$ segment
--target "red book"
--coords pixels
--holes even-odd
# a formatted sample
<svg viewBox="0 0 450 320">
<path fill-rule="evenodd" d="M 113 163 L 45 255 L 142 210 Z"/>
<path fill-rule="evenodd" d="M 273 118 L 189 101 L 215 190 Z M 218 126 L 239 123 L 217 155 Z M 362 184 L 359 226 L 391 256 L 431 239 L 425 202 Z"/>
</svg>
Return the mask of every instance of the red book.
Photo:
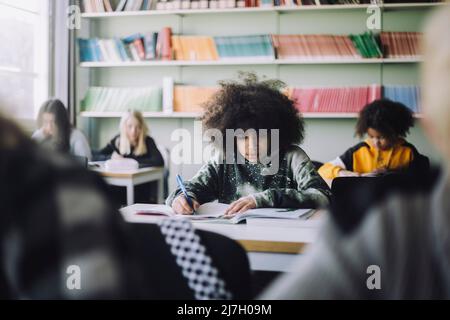
<svg viewBox="0 0 450 320">
<path fill-rule="evenodd" d="M 143 43 L 141 38 L 140 38 L 133 41 L 133 44 L 137 50 L 138 55 L 140 60 L 144 60 L 145 58 L 145 51 Z"/>
<path fill-rule="evenodd" d="M 172 60 L 172 55 L 171 34 L 171 28 L 169 27 L 165 27 L 161 30 L 160 34 L 160 38 L 158 35 L 158 41 L 161 37 L 160 49 L 162 50 L 160 52 L 162 61 L 163 60 Z"/>
</svg>

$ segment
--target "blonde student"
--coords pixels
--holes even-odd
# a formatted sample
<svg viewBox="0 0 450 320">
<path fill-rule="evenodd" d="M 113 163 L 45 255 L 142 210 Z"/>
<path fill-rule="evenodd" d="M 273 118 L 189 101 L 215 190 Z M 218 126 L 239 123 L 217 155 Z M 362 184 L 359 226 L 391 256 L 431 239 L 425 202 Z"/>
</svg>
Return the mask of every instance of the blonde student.
<svg viewBox="0 0 450 320">
<path fill-rule="evenodd" d="M 60 100 L 56 99 L 50 99 L 41 106 L 38 116 L 38 125 L 39 129 L 33 133 L 32 138 L 33 139 L 55 150 L 81 157 L 84 157 L 90 160 L 92 156 L 91 150 L 88 141 L 82 132 L 71 125 L 66 108 Z"/>
<path fill-rule="evenodd" d="M 367 135 L 366 139 L 349 149 L 344 153 L 332 161 L 324 164 L 318 171 L 321 176 L 327 180 L 331 180 L 337 177 L 352 176 L 373 176 L 393 171 L 408 170 L 428 170 L 428 159 L 420 154 L 414 146 L 405 140 L 410 128 L 414 125 L 414 120 L 412 112 L 403 104 L 386 99 L 380 99 L 374 101 L 363 108 L 359 115 L 356 127 L 356 134 L 361 138 Z"/>
<path fill-rule="evenodd" d="M 145 121 L 141 112 L 137 111 L 131 111 L 124 114 L 120 121 L 119 128 L 120 133 L 111 139 L 111 141 L 102 149 L 96 153 L 95 160 L 102 160 L 128 158 L 136 160 L 141 168 L 146 167 L 160 167 L 164 166 L 164 160 L 153 138 L 149 137 L 149 129 Z M 156 203 L 157 199 L 157 187 L 155 182 L 139 184 L 135 188 L 135 201 L 142 203 Z M 119 206 L 126 203 L 126 195 L 122 187 L 111 187 Z"/>
<path fill-rule="evenodd" d="M 242 82 L 236 81 L 222 82 L 220 91 L 207 103 L 205 113 L 202 119 L 204 128 L 218 133 L 219 137 L 215 136 L 215 143 L 220 146 L 218 156 L 209 160 L 194 177 L 184 184 L 188 195 L 192 198 L 194 208 L 191 208 L 179 188 L 172 192 L 165 202 L 180 214 L 191 214 L 200 204 L 216 200 L 229 205 L 227 214 L 232 215 L 254 208 L 267 207 L 281 207 L 306 208 L 326 206 L 329 201 L 330 192 L 326 184 L 317 173 L 309 158 L 299 145 L 303 139 L 303 121 L 294 106 L 293 101 L 286 97 L 280 90 L 283 84 L 278 81 L 258 81 L 255 74 L 245 74 Z"/>
<path fill-rule="evenodd" d="M 140 167 L 159 166 L 163 166 L 164 162 L 163 158 L 154 141 L 148 134 L 149 130 L 147 125 L 144 120 L 142 113 L 138 111 L 129 111 L 121 119 L 119 127 L 120 133 L 113 138 L 104 148 L 99 151 L 99 156 L 97 158 L 110 159 L 131 158 L 139 162 Z"/>
</svg>

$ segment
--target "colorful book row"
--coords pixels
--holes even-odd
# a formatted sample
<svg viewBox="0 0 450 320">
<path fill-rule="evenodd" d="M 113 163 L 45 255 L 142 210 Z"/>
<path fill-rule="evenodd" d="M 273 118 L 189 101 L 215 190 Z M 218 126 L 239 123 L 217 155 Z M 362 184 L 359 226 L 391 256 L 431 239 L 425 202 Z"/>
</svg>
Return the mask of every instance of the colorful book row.
<svg viewBox="0 0 450 320">
<path fill-rule="evenodd" d="M 208 9 L 250 8 L 261 7 L 290 7 L 309 6 L 332 5 L 349 5 L 370 4 L 372 0 L 82 0 L 83 12 L 88 13 L 118 12 L 127 11 L 165 10 Z M 424 1 L 411 0 L 406 2 L 411 3 L 420 2 L 418 3 L 442 2 L 438 0 Z M 403 3 L 406 1 L 396 0 L 392 1 L 386 0 L 383 3 Z"/>
<path fill-rule="evenodd" d="M 235 59 L 239 58 L 266 59 L 278 59 L 282 60 L 297 59 L 346 59 L 379 58 L 383 57 L 383 51 L 388 53 L 384 56 L 395 58 L 416 57 L 420 55 L 419 46 L 420 34 L 412 32 L 382 32 L 379 36 L 368 32 L 361 35 L 257 35 L 235 36 L 192 36 L 172 35 L 171 28 L 165 27 L 158 33 L 135 34 L 121 39 L 78 39 L 80 58 L 80 62 L 121 62 L 151 60 L 208 61 Z"/>
<path fill-rule="evenodd" d="M 163 90 L 170 91 L 168 95 L 164 94 L 171 101 L 163 101 L 163 91 L 162 87 L 126 88 L 94 87 L 89 88 L 86 95 L 81 104 L 82 111 L 108 112 L 126 111 L 132 109 L 150 112 L 162 111 L 164 106 L 164 111 L 177 112 L 203 112 L 203 106 L 217 91 L 219 87 L 203 87 L 183 85 L 170 85 Z M 326 87 L 318 88 L 314 87 L 288 88 L 285 93 L 294 100 L 296 108 L 303 113 L 357 113 L 367 104 L 382 97 L 403 103 L 415 113 L 420 112 L 419 104 L 420 95 L 418 86 L 402 86 L 390 85 L 382 87 L 378 85 L 370 85 L 355 87 Z"/>
</svg>

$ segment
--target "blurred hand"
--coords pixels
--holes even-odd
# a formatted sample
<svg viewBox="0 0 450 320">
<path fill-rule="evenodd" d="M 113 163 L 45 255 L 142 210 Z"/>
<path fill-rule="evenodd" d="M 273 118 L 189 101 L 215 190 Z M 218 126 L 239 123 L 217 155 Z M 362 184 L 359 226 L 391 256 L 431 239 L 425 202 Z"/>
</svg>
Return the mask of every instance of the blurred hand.
<svg viewBox="0 0 450 320">
<path fill-rule="evenodd" d="M 111 156 L 111 159 L 115 160 L 118 159 L 123 159 L 124 157 L 116 152 L 114 151 Z"/>
<path fill-rule="evenodd" d="M 231 203 L 225 213 L 226 216 L 230 216 L 235 214 L 238 213 L 242 213 L 250 209 L 256 208 L 256 203 L 255 199 L 251 196 L 247 196 L 239 199 Z"/>
<path fill-rule="evenodd" d="M 178 214 L 190 215 L 194 214 L 192 209 L 189 205 L 184 195 L 180 195 L 176 197 L 172 203 L 172 208 L 174 212 Z M 197 210 L 200 205 L 197 201 L 191 198 L 195 210 Z"/>
<path fill-rule="evenodd" d="M 361 176 L 361 174 L 356 172 L 345 170 L 340 170 L 339 173 L 339 177 L 357 177 Z"/>
<path fill-rule="evenodd" d="M 363 174 L 361 174 L 361 176 L 368 177 L 373 177 L 381 175 L 387 172 L 388 170 L 387 168 L 383 167 L 384 168 L 379 168 L 374 170 L 371 172 Z"/>
</svg>

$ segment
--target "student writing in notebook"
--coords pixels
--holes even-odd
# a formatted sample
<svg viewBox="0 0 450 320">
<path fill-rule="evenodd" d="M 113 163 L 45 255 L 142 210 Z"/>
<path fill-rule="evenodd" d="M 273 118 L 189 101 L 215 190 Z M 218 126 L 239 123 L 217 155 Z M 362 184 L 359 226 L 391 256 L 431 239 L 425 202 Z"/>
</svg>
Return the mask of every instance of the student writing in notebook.
<svg viewBox="0 0 450 320">
<path fill-rule="evenodd" d="M 414 121 L 412 113 L 407 107 L 400 103 L 391 101 L 387 99 L 379 99 L 365 106 L 360 113 L 356 127 L 356 134 L 360 137 L 367 135 L 367 139 L 361 142 L 349 149 L 342 155 L 330 162 L 326 163 L 319 169 L 319 173 L 324 179 L 331 180 L 337 177 L 354 176 L 373 176 L 393 171 L 406 170 L 428 170 L 428 159 L 420 154 L 413 145 L 407 142 L 405 138 L 410 128 L 414 125 Z"/>
<path fill-rule="evenodd" d="M 114 137 L 104 148 L 100 150 L 96 156 L 96 160 L 102 160 L 128 158 L 134 159 L 139 163 L 139 167 L 149 167 L 154 166 L 159 167 L 164 166 L 164 160 L 153 139 L 148 134 L 149 129 L 144 120 L 142 113 L 138 111 L 129 111 L 121 118 L 120 125 L 120 134 Z M 146 203 L 151 202 L 156 202 L 156 186 L 154 182 L 139 185 L 135 187 L 135 196 L 136 202 Z M 111 187 L 122 204 L 126 203 L 124 190 L 120 187 Z"/>
<path fill-rule="evenodd" d="M 201 204 L 216 200 L 222 203 L 230 204 L 226 214 L 231 215 L 255 208 L 274 207 L 310 208 L 328 205 L 330 193 L 328 187 L 317 173 L 309 158 L 299 145 L 303 139 L 303 121 L 291 100 L 280 91 L 282 83 L 278 81 L 258 81 L 255 74 L 246 74 L 242 82 L 222 82 L 220 91 L 207 103 L 205 113 L 202 119 L 204 128 L 214 130 L 220 134 L 216 142 L 221 144 L 223 152 L 208 161 L 191 180 L 185 182 L 186 192 L 193 201 L 194 208 L 190 207 L 180 188 L 176 189 L 166 200 L 166 204 L 172 207 L 175 212 L 181 214 L 190 214 Z"/>
<path fill-rule="evenodd" d="M 148 135 L 148 127 L 144 120 L 142 113 L 138 111 L 129 111 L 121 119 L 119 127 L 120 134 L 115 136 L 104 148 L 100 150 L 97 158 L 103 160 L 110 159 L 131 158 L 137 160 L 140 167 L 159 166 L 163 166 L 164 162 L 162 156 L 157 147 L 154 140 Z"/>
<path fill-rule="evenodd" d="M 67 111 L 63 103 L 57 99 L 50 99 L 41 106 L 38 117 L 38 125 L 39 129 L 34 132 L 32 136 L 32 139 L 54 150 L 65 153 L 69 153 L 75 156 L 84 157 L 90 160 L 92 156 L 89 144 L 86 138 L 80 130 L 73 128 L 70 123 Z"/>
</svg>

